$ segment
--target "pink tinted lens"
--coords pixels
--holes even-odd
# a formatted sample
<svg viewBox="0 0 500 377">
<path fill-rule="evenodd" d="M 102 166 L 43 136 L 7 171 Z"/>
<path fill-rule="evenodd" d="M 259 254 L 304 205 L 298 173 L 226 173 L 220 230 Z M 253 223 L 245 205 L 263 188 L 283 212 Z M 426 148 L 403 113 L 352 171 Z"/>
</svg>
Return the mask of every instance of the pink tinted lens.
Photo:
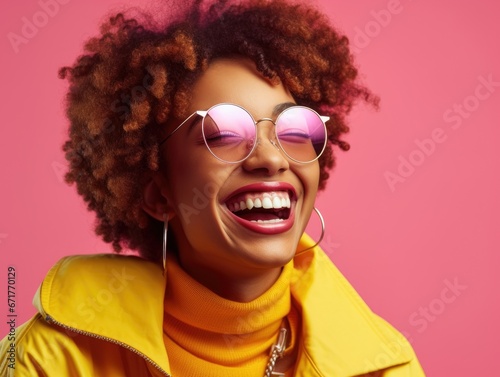
<svg viewBox="0 0 500 377">
<path fill-rule="evenodd" d="M 288 156 L 293 159 L 302 162 L 309 162 L 315 160 L 323 151 L 326 145 L 326 128 L 324 123 L 320 117 L 314 110 L 304 107 L 298 106 L 294 106 L 283 111 L 278 118 L 276 122 L 276 132 L 280 145 Z"/>
<path fill-rule="evenodd" d="M 209 110 L 202 123 L 203 136 L 206 144 L 210 151 L 218 158 L 224 161 L 233 162 L 237 162 L 246 158 L 253 149 L 255 138 L 255 125 L 253 120 L 249 113 L 242 108 L 238 106 L 230 104 L 221 104 L 213 107 Z"/>
</svg>

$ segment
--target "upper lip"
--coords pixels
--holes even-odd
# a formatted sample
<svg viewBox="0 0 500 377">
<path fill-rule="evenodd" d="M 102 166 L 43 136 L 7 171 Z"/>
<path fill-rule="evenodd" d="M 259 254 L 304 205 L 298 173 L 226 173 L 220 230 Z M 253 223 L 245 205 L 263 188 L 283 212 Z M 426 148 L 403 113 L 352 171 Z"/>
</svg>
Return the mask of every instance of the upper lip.
<svg viewBox="0 0 500 377">
<path fill-rule="evenodd" d="M 246 185 L 239 188 L 228 195 L 224 198 L 223 202 L 227 202 L 231 197 L 244 193 L 249 192 L 261 192 L 284 191 L 289 191 L 290 195 L 290 199 L 293 200 L 296 198 L 296 191 L 294 187 L 290 184 L 285 182 L 259 182 Z"/>
</svg>

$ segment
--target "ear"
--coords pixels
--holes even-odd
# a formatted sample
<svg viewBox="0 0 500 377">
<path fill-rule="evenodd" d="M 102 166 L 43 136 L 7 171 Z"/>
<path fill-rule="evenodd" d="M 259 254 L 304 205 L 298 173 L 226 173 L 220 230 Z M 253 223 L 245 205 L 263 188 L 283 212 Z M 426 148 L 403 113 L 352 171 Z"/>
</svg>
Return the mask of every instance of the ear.
<svg viewBox="0 0 500 377">
<path fill-rule="evenodd" d="M 165 219 L 170 220 L 175 216 L 175 213 L 164 190 L 165 185 L 162 179 L 157 175 L 152 175 L 144 187 L 143 192 L 143 200 L 142 209 L 151 216 L 156 219 L 163 222 Z"/>
</svg>

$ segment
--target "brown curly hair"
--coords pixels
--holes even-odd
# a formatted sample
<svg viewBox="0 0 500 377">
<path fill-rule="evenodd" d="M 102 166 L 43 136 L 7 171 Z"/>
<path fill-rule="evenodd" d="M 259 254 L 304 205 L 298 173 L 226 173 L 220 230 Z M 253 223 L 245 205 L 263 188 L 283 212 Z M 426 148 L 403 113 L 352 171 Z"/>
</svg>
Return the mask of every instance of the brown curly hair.
<svg viewBox="0 0 500 377">
<path fill-rule="evenodd" d="M 327 123 L 329 144 L 320 160 L 320 189 L 324 188 L 334 161 L 332 146 L 337 145 L 345 151 L 350 146 L 339 137 L 348 131 L 345 118 L 356 99 L 360 98 L 376 106 L 377 98 L 367 89 L 358 83 L 357 74 L 348 46 L 348 39 L 331 26 L 327 17 L 311 6 L 283 0 L 248 0 L 236 4 L 228 0 L 216 0 L 207 5 L 201 0 L 196 0 L 176 15 L 144 17 L 143 13 L 128 17 L 123 12 L 113 16 L 101 26 L 100 35 L 87 41 L 84 50 L 73 66 L 60 68 L 59 77 L 69 79 L 66 110 L 70 123 L 69 137 L 63 148 L 70 166 L 65 181 L 76 184 L 78 192 L 97 216 L 96 232 L 118 252 L 124 247 L 137 250 L 144 258 L 159 261 L 162 224 L 142 211 L 142 191 L 148 171 L 160 170 L 159 141 L 164 136 L 165 122 L 185 116 L 189 101 L 189 88 L 213 59 L 237 55 L 252 59 L 261 73 L 273 82 L 281 81 L 290 91 L 298 104 L 308 106 L 331 118 Z"/>
</svg>

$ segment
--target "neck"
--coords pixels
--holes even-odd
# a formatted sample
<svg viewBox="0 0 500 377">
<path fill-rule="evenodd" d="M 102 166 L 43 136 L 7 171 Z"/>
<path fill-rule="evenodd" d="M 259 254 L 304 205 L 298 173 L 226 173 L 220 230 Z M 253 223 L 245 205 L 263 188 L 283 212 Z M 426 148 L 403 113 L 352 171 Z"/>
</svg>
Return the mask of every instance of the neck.
<svg viewBox="0 0 500 377">
<path fill-rule="evenodd" d="M 228 300 L 239 302 L 249 302 L 254 300 L 259 297 L 269 289 L 276 281 L 280 275 L 282 268 L 281 266 L 257 270 L 230 268 L 225 267 L 217 270 L 212 270 L 203 265 L 197 263 L 182 257 L 182 253 L 180 253 L 179 262 L 180 266 L 193 278 L 219 296 Z"/>
<path fill-rule="evenodd" d="M 254 300 L 247 302 L 238 302 L 229 300 L 215 293 L 197 281 L 180 266 L 178 258 L 169 254 L 167 264 L 164 322 L 164 335 L 165 347 L 169 358 L 172 375 L 187 376 L 227 377 L 234 376 L 237 370 L 238 376 L 247 377 L 263 375 L 270 357 L 269 353 L 273 344 L 277 341 L 281 328 L 289 323 L 288 352 L 291 356 L 290 364 L 277 366 L 275 370 L 290 373 L 296 358 L 293 354 L 295 337 L 298 329 L 298 316 L 292 305 L 290 286 L 293 269 L 293 261 L 286 264 L 272 287 Z M 285 362 L 286 357 L 279 361 Z"/>
</svg>

